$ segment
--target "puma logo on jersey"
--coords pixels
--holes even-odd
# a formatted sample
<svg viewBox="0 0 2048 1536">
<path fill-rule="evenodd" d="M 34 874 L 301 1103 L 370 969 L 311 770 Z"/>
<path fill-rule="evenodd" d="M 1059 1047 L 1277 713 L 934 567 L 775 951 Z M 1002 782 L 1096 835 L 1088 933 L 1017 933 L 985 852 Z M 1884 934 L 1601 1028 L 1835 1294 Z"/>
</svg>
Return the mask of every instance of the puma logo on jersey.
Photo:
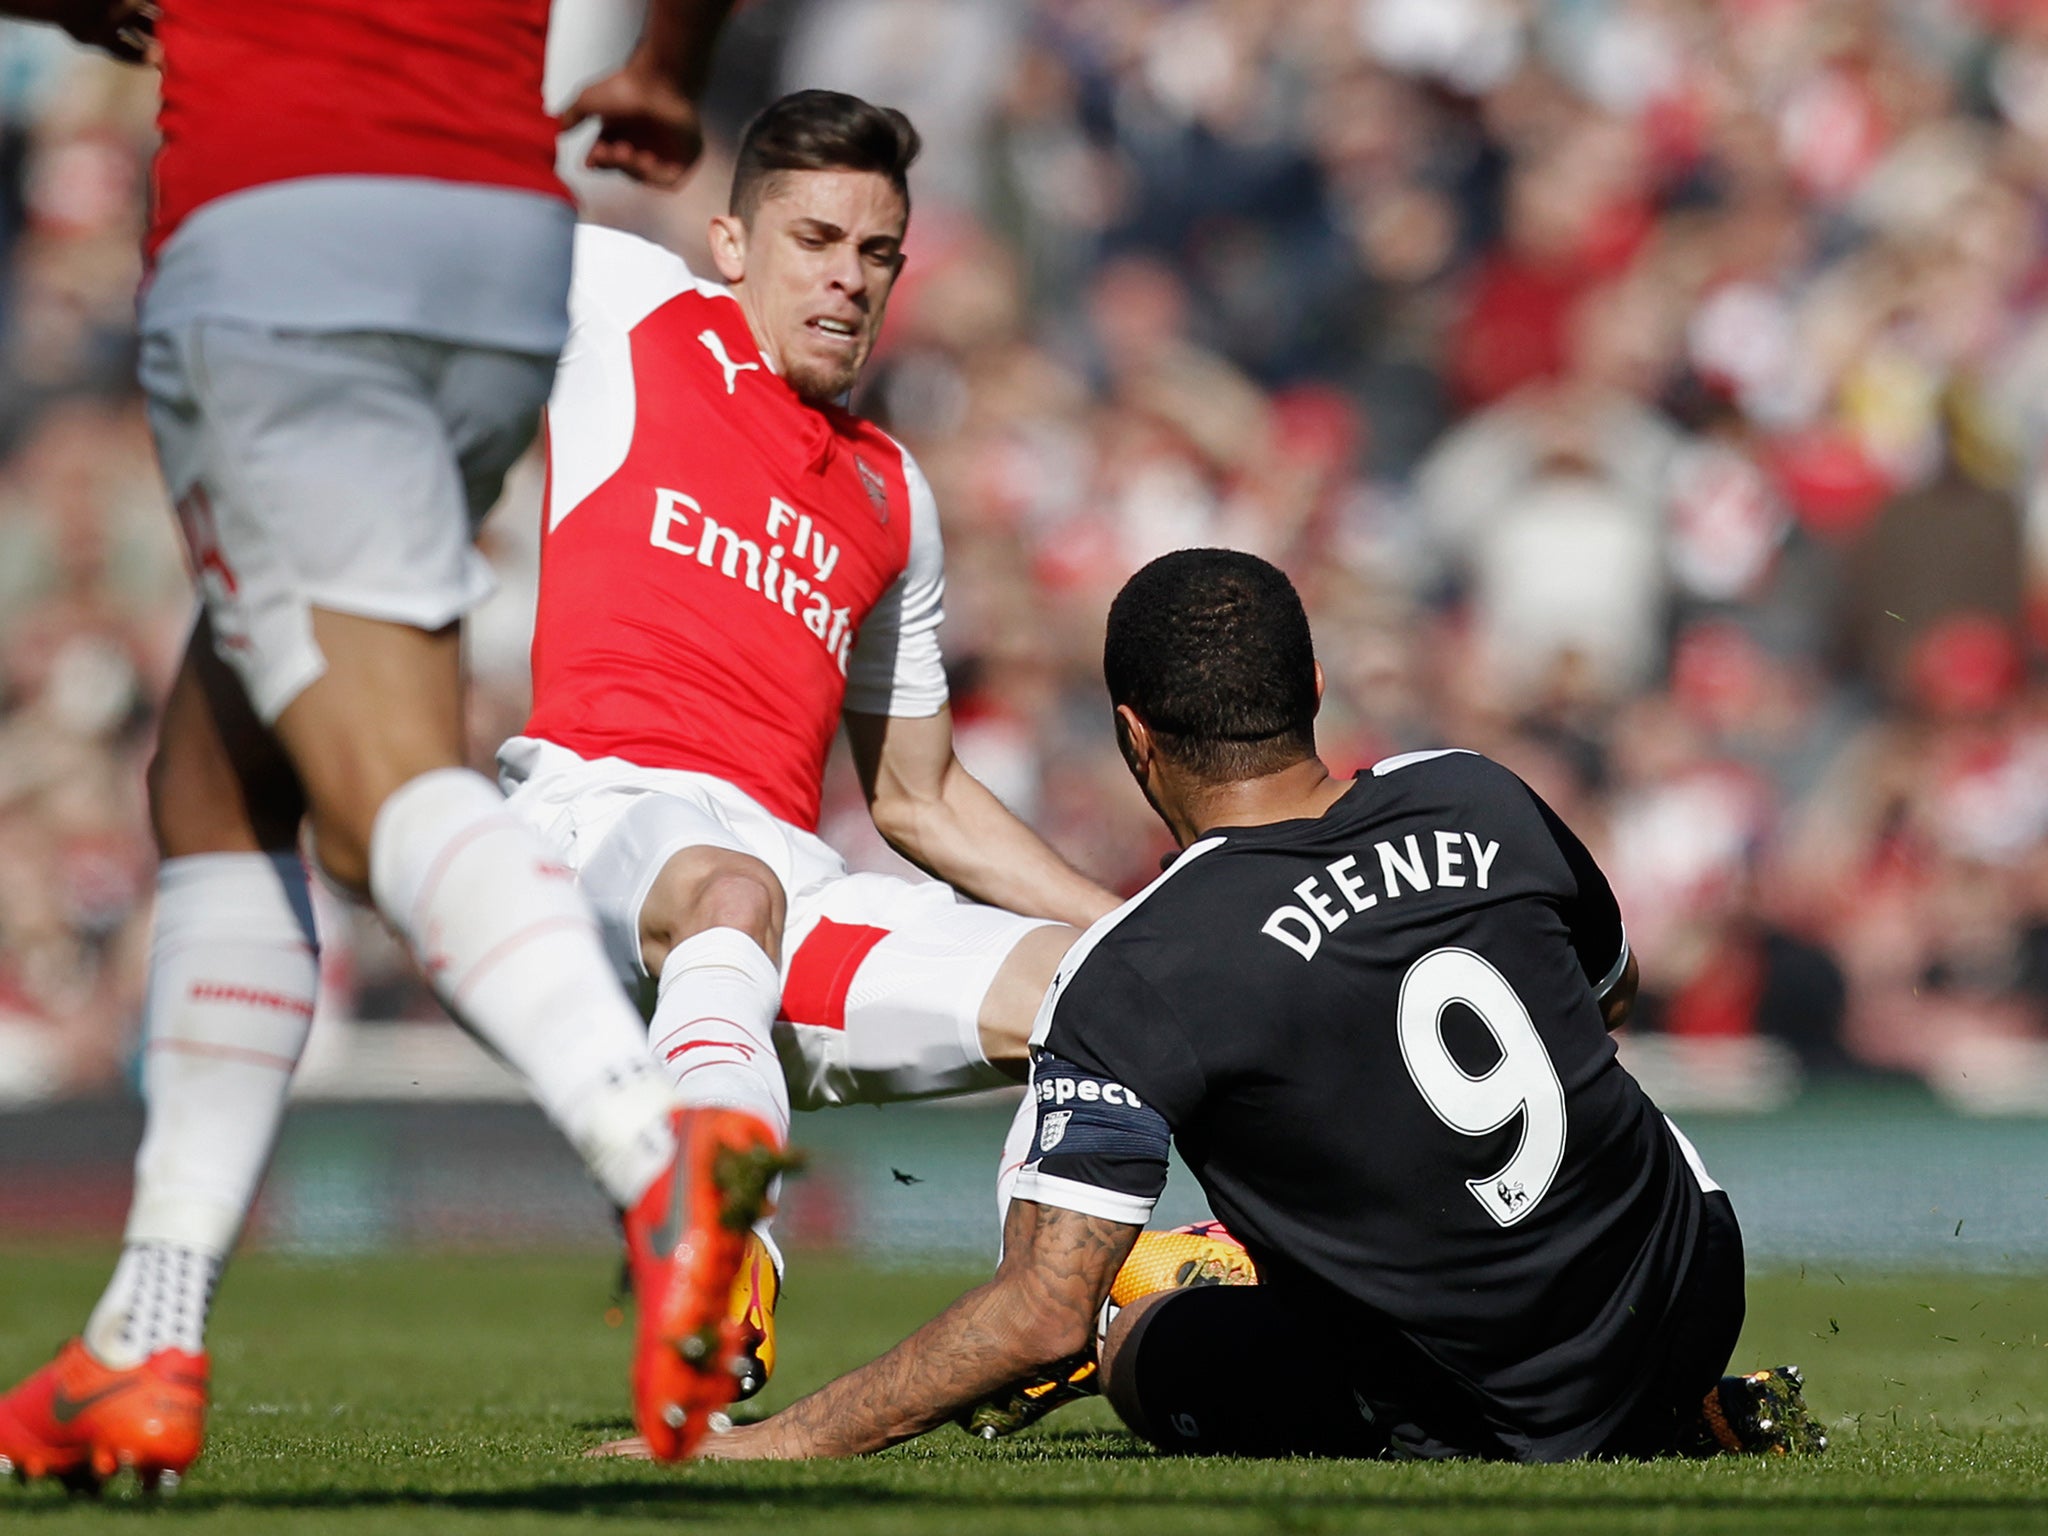
<svg viewBox="0 0 2048 1536">
<path fill-rule="evenodd" d="M 724 382 L 729 397 L 735 393 L 737 376 L 744 371 L 759 371 L 762 365 L 757 362 L 736 362 L 730 358 L 721 336 L 714 329 L 706 327 L 697 338 L 707 349 L 724 372 Z"/>
</svg>

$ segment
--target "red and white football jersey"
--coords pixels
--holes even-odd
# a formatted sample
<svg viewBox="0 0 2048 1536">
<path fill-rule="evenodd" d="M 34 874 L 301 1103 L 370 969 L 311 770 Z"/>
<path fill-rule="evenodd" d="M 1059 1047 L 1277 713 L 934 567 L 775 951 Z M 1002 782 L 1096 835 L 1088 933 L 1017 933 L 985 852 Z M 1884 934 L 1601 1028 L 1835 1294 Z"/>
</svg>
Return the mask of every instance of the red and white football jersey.
<svg viewBox="0 0 2048 1536">
<path fill-rule="evenodd" d="M 943 556 L 931 490 L 908 453 L 879 429 L 842 409 L 807 405 L 763 360 L 737 299 L 723 286 L 697 279 L 673 252 L 620 232 L 586 226 L 577 231 L 569 331 L 547 414 L 549 468 L 532 668 L 535 704 L 526 732 L 590 758 L 617 757 L 642 767 L 695 770 L 728 780 L 788 823 L 815 830 L 826 754 L 841 710 L 929 717 L 948 702 L 936 631 L 942 618 Z"/>
<path fill-rule="evenodd" d="M 159 124 L 162 141 L 153 170 L 152 255 L 194 209 L 235 191 L 302 177 L 344 175 L 425 178 L 567 196 L 553 172 L 557 125 L 543 105 L 542 82 L 550 0 L 164 0 L 156 30 L 163 54 Z"/>
</svg>

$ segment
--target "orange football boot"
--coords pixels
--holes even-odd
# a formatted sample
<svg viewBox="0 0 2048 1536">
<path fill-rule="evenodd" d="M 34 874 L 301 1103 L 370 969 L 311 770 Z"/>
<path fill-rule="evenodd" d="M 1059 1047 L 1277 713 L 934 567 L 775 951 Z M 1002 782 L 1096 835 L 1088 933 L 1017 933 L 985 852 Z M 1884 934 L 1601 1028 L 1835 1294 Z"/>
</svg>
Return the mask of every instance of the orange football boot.
<svg viewBox="0 0 2048 1536">
<path fill-rule="evenodd" d="M 206 1355 L 174 1350 L 159 1351 L 137 1367 L 115 1370 L 94 1359 L 80 1338 L 72 1338 L 52 1361 L 0 1399 L 0 1473 L 11 1472 L 18 1478 L 56 1477 L 75 1489 L 92 1489 L 123 1470 L 133 1470 L 146 1490 L 172 1491 L 202 1449 L 210 1364 Z"/>
<path fill-rule="evenodd" d="M 686 1457 L 710 1427 L 711 1416 L 734 1402 L 753 1361 L 748 1327 L 729 1305 L 752 1225 L 772 1208 L 768 1191 L 776 1176 L 799 1165 L 758 1117 L 740 1110 L 706 1107 L 675 1112 L 677 1154 L 669 1170 L 655 1180 L 625 1220 L 638 1319 L 632 1386 L 636 1421 L 655 1460 L 672 1461 Z"/>
</svg>

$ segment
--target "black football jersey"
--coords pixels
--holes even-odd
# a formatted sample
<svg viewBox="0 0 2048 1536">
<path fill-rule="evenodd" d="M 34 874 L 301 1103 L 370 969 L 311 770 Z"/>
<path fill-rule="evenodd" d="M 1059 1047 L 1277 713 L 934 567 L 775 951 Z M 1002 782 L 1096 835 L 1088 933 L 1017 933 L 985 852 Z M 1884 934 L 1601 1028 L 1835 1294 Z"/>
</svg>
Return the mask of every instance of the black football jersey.
<svg viewBox="0 0 2048 1536">
<path fill-rule="evenodd" d="M 1444 751 L 1390 758 L 1359 778 L 1322 817 L 1211 833 L 1189 848 L 1155 884 L 1088 932 L 1069 955 L 1042 1007 L 1034 1037 L 1035 1138 L 1015 1196 L 1140 1225 L 1165 1183 L 1169 1132 L 1221 1220 L 1252 1250 L 1266 1283 L 1295 1288 L 1303 1299 L 1306 1350 L 1336 1346 L 1305 1321 L 1351 1317 L 1394 1330 L 1470 1399 L 1509 1455 L 1548 1459 L 1590 1450 L 1644 1391 L 1698 1234 L 1706 1177 L 1695 1156 L 1618 1061 L 1599 1006 L 1629 954 L 1614 895 L 1581 842 L 1515 774 L 1477 753 Z"/>
</svg>

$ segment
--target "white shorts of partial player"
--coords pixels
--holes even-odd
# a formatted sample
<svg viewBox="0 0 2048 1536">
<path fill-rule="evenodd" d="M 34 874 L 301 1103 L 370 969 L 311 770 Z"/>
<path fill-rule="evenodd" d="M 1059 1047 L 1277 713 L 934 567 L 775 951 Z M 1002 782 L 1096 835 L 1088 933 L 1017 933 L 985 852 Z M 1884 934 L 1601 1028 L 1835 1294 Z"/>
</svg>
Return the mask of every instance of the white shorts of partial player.
<svg viewBox="0 0 2048 1536">
<path fill-rule="evenodd" d="M 234 323 L 198 322 L 143 337 L 140 369 L 152 429 L 221 655 L 234 669 L 266 724 L 325 670 L 310 622 L 313 607 L 436 631 L 461 617 L 492 592 L 494 578 L 471 542 L 476 528 L 496 499 L 508 468 L 530 441 L 553 374 L 554 358 L 397 334 L 290 332 Z"/>
</svg>

